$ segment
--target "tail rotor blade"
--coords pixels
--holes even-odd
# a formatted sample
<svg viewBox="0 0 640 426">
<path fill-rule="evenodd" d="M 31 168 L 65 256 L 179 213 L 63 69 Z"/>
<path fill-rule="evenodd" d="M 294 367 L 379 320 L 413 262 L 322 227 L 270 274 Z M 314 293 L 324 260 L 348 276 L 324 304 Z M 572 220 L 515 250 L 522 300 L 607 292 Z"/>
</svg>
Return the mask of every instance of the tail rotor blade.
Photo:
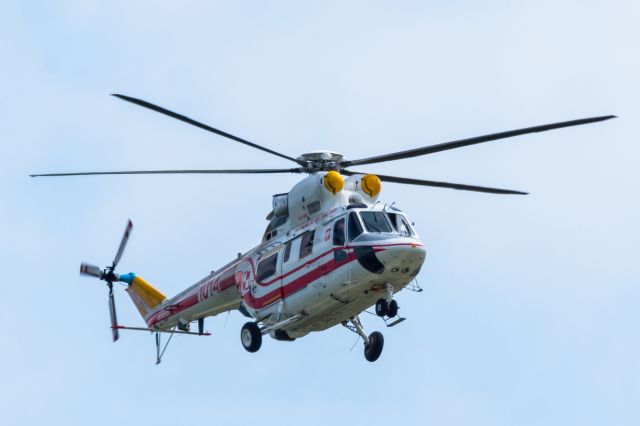
<svg viewBox="0 0 640 426">
<path fill-rule="evenodd" d="M 119 331 L 117 327 L 117 321 L 115 303 L 112 286 L 110 287 L 109 296 L 109 305 L 111 324 L 113 342 L 116 342 L 119 338 Z"/>
<path fill-rule="evenodd" d="M 102 271 L 98 266 L 91 264 L 86 263 L 82 262 L 80 268 L 80 274 L 83 275 L 98 277 L 98 279 L 101 275 Z"/>
<path fill-rule="evenodd" d="M 129 238 L 133 225 L 131 220 L 129 219 L 124 233 L 119 247 L 115 257 L 112 265 L 112 269 L 115 269 L 120 260 L 125 248 Z"/>
</svg>

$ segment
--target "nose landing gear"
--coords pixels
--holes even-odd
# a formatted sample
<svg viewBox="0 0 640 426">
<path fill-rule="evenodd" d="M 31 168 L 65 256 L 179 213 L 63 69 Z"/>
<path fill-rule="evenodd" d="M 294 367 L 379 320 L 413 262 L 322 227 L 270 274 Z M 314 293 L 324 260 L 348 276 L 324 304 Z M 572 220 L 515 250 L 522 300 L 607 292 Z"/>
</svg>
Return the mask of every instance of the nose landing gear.
<svg viewBox="0 0 640 426">
<path fill-rule="evenodd" d="M 397 316 L 399 307 L 397 302 L 393 298 L 394 289 L 392 284 L 386 283 L 385 288 L 387 293 L 386 298 L 382 298 L 377 301 L 375 307 L 375 311 L 378 316 L 383 317 L 387 316 L 390 318 Z"/>
<path fill-rule="evenodd" d="M 391 327 L 403 322 L 407 318 L 400 317 L 398 314 L 399 306 L 396 300 L 393 299 L 394 289 L 393 285 L 389 283 L 385 284 L 386 298 L 382 298 L 378 299 L 375 305 L 375 314 L 383 319 L 387 327 Z"/>
<path fill-rule="evenodd" d="M 376 303 L 375 307 L 375 311 L 378 316 L 383 317 L 387 315 L 388 311 L 389 305 L 386 299 L 379 299 Z"/>
<path fill-rule="evenodd" d="M 398 315 L 398 311 L 399 307 L 397 302 L 396 300 L 392 300 L 389 304 L 388 306 L 387 315 L 390 319 Z"/>
</svg>

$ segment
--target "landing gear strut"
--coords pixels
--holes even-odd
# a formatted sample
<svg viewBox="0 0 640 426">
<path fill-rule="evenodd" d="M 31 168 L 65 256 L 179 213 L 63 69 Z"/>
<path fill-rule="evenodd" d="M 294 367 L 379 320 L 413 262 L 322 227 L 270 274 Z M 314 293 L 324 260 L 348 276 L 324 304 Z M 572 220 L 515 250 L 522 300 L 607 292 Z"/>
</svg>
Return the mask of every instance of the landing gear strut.
<svg viewBox="0 0 640 426">
<path fill-rule="evenodd" d="M 248 322 L 243 325 L 241 332 L 241 341 L 243 346 L 247 351 L 252 353 L 257 351 L 260 349 L 262 341 L 262 334 L 260 329 L 255 322 Z"/>
<path fill-rule="evenodd" d="M 348 319 L 351 325 L 346 321 L 341 324 L 358 335 L 363 339 L 364 345 L 364 351 L 365 359 L 370 362 L 373 362 L 377 360 L 381 354 L 384 344 L 384 339 L 382 333 L 376 331 L 367 336 L 363 328 L 358 316 L 356 316 Z"/>
</svg>

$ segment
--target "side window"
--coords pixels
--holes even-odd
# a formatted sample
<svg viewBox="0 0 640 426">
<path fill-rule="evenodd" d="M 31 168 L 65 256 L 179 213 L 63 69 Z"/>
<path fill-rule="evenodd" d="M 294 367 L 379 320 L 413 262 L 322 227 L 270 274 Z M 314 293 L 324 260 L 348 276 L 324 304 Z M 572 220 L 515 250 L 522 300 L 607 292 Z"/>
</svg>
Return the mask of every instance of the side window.
<svg viewBox="0 0 640 426">
<path fill-rule="evenodd" d="M 284 252 L 284 256 L 283 261 L 285 263 L 289 260 L 292 244 L 293 241 L 289 241 L 286 245 Z"/>
<path fill-rule="evenodd" d="M 349 241 L 353 241 L 357 237 L 364 231 L 355 212 L 351 212 L 349 216 L 349 230 L 348 228 Z"/>
<path fill-rule="evenodd" d="M 413 236 L 414 234 L 406 219 L 403 215 L 394 213 L 387 213 L 391 223 L 394 229 L 394 231 L 403 236 Z"/>
<path fill-rule="evenodd" d="M 311 254 L 313 249 L 313 243 L 315 231 L 309 231 L 302 236 L 300 248 L 300 254 L 299 258 L 301 259 Z"/>
<path fill-rule="evenodd" d="M 413 236 L 414 232 L 405 217 L 401 216 L 398 216 L 399 222 L 398 226 L 400 234 L 406 236 Z"/>
<path fill-rule="evenodd" d="M 277 253 L 276 253 L 264 259 L 259 262 L 256 274 L 256 281 L 261 282 L 275 274 L 276 270 L 277 257 Z"/>
<path fill-rule="evenodd" d="M 345 219 L 343 218 L 335 222 L 333 230 L 333 245 L 340 246 L 344 245 L 345 241 Z"/>
</svg>

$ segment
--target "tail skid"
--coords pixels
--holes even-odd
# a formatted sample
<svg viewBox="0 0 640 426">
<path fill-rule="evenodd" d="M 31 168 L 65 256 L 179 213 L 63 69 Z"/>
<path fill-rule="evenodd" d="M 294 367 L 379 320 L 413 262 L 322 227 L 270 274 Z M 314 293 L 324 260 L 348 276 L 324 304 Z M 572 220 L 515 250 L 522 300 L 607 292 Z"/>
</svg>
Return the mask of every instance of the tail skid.
<svg viewBox="0 0 640 426">
<path fill-rule="evenodd" d="M 133 273 L 119 275 L 119 280 L 128 284 L 127 291 L 134 304 L 145 321 L 161 306 L 166 297 L 163 293 L 158 290 L 145 280 Z M 123 330 L 146 331 L 155 333 L 156 351 L 156 364 L 160 363 L 165 352 L 174 334 L 199 335 L 208 336 L 212 334 L 208 332 L 203 332 L 202 328 L 203 322 L 199 321 L 199 332 L 192 332 L 181 330 L 174 328 L 168 330 L 140 327 L 131 327 L 119 325 L 112 326 L 112 328 L 119 330 Z M 171 334 L 161 351 L 161 333 L 166 333 Z"/>
</svg>

